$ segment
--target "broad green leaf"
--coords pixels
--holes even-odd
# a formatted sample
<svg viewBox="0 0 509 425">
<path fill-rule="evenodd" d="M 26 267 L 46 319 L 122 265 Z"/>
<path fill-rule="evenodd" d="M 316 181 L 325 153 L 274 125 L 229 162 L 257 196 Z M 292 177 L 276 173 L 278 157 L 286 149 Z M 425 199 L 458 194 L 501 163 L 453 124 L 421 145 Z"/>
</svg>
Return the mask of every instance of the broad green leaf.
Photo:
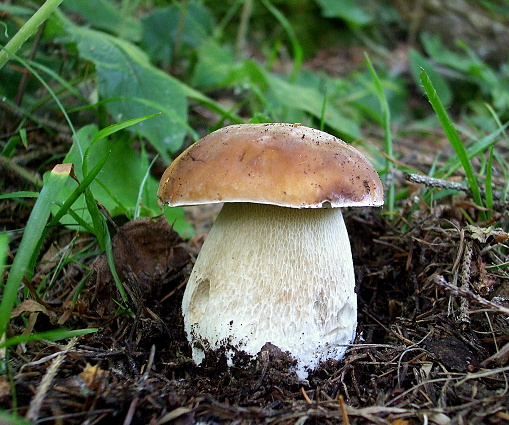
<svg viewBox="0 0 509 425">
<path fill-rule="evenodd" d="M 69 10 L 82 16 L 85 20 L 89 22 L 92 27 L 115 34 L 122 38 L 133 41 L 139 41 L 141 34 L 141 24 L 131 16 L 126 16 L 118 6 L 113 2 L 109 0 L 66 0 L 63 4 L 63 8 Z"/>
<path fill-rule="evenodd" d="M 232 52 L 220 45 L 212 39 L 209 39 L 200 46 L 197 51 L 198 60 L 194 69 L 194 73 L 191 86 L 195 87 L 208 89 L 217 87 L 224 83 L 234 68 L 234 58 Z"/>
<path fill-rule="evenodd" d="M 82 160 L 81 151 L 89 150 L 88 168 L 92 169 L 104 156 L 107 152 L 111 152 L 105 164 L 90 187 L 95 200 L 99 202 L 113 217 L 122 214 L 132 219 L 139 198 L 141 200 L 140 211 L 142 216 L 154 216 L 162 213 L 157 200 L 158 181 L 150 176 L 146 176 L 147 170 L 145 162 L 140 160 L 140 155 L 131 146 L 130 138 L 118 136 L 111 139 L 101 139 L 92 144 L 94 138 L 98 131 L 96 125 L 89 125 L 79 130 L 72 146 L 64 161 L 75 164 L 75 173 L 79 180 L 83 181 Z M 181 208 L 174 210 L 174 224 L 175 230 L 184 235 L 191 235 L 191 227 L 184 217 Z M 93 223 L 87 208 L 85 197 L 81 196 L 74 204 L 73 209 L 87 224 Z M 76 187 L 76 182 L 71 182 L 63 189 L 58 199 L 61 204 L 68 198 Z M 74 227 L 78 226 L 77 220 L 68 213 L 60 220 L 61 224 Z M 140 195 L 140 188 L 143 184 L 143 189 Z"/>
<path fill-rule="evenodd" d="M 140 44 L 153 60 L 161 61 L 165 63 L 171 62 L 173 53 L 174 46 L 179 43 L 180 48 L 197 47 L 206 40 L 209 39 L 214 27 L 214 18 L 208 9 L 202 4 L 194 1 L 178 4 L 174 4 L 167 7 L 154 9 L 152 12 L 141 20 L 142 30 L 142 37 Z"/>
<path fill-rule="evenodd" d="M 373 17 L 364 9 L 360 5 L 360 3 L 353 0 L 316 0 L 321 7 L 323 16 L 330 18 L 339 18 L 354 26 L 363 26 L 369 24 L 373 21 Z"/>
<path fill-rule="evenodd" d="M 424 33 L 420 38 L 424 48 L 428 56 L 438 63 L 460 71 L 468 73 L 470 69 L 477 66 L 478 63 L 465 55 L 451 50 L 446 47 L 438 35 L 431 35 L 428 33 Z"/>
<path fill-rule="evenodd" d="M 131 147 L 131 143 L 128 137 L 117 136 L 111 140 L 103 138 L 97 141 L 92 145 L 92 141 L 99 130 L 95 125 L 89 125 L 79 130 L 72 146 L 64 161 L 75 164 L 75 173 L 79 181 L 83 180 L 82 159 L 81 151 L 85 151 L 90 148 L 87 168 L 91 169 L 106 153 L 110 152 L 109 158 L 90 187 L 95 199 L 104 206 L 112 216 L 123 214 L 129 215 L 135 209 L 139 186 L 146 170 L 140 167 L 140 161 L 138 153 Z M 156 196 L 157 188 L 155 181 L 149 181 L 146 188 L 153 193 L 152 197 L 148 192 L 143 201 L 148 210 L 158 211 Z M 76 202 L 73 209 L 89 223 L 91 223 L 83 195 Z M 77 184 L 71 182 L 67 190 L 63 191 L 60 197 L 61 202 L 65 201 Z M 76 225 L 75 221 L 68 215 L 61 219 L 61 224 Z"/>
<path fill-rule="evenodd" d="M 494 69 L 485 62 L 466 44 L 458 40 L 456 44 L 464 51 L 459 53 L 445 47 L 439 37 L 427 34 L 423 34 L 421 38 L 424 47 L 428 55 L 435 61 L 440 64 L 462 73 L 461 80 L 468 83 L 477 85 L 484 96 L 490 96 L 492 105 L 499 114 L 504 115 L 509 108 L 509 79 L 506 67 L 508 66 L 504 65 L 498 70 Z"/>
<path fill-rule="evenodd" d="M 105 99 L 115 98 L 117 100 L 106 103 L 106 107 L 116 121 L 120 122 L 159 112 L 163 113 L 159 116 L 143 122 L 132 128 L 140 135 L 148 139 L 166 162 L 170 162 L 170 153 L 174 153 L 181 148 L 187 129 L 187 101 L 180 83 L 170 76 L 159 70 L 151 65 L 146 54 L 135 46 L 127 42 L 100 32 L 85 28 L 69 26 L 69 30 L 76 41 L 81 55 L 95 64 L 98 76 L 100 98 Z"/>
<path fill-rule="evenodd" d="M 395 213 L 395 185 L 393 179 L 387 178 L 392 175 L 393 164 L 391 160 L 393 157 L 393 146 L 391 124 L 391 115 L 388 101 L 381 81 L 371 62 L 369 56 L 365 53 L 365 58 L 375 87 L 375 91 L 380 103 L 380 107 L 382 114 L 382 118 L 384 133 L 384 138 L 385 152 L 387 156 L 385 164 L 385 182 L 387 186 L 385 197 L 385 202 L 386 208 L 389 214 Z"/>
<path fill-rule="evenodd" d="M 268 74 L 267 77 L 270 85 L 271 97 L 275 101 L 279 102 L 286 107 L 303 111 L 319 119 L 321 118 L 323 103 L 323 94 L 316 89 L 308 87 L 302 87 L 288 82 L 276 76 Z M 333 105 L 327 104 L 325 108 L 324 119 L 325 124 L 333 128 L 346 139 L 351 140 L 360 138 L 361 134 L 358 125 L 353 121 L 345 116 Z"/>
</svg>

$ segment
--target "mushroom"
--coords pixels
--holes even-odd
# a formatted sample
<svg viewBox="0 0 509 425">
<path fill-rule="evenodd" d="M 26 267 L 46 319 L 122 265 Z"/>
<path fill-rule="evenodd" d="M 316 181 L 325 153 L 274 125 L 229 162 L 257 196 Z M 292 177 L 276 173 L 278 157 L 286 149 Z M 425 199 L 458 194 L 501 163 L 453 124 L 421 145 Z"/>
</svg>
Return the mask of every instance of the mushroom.
<svg viewBox="0 0 509 425">
<path fill-rule="evenodd" d="M 291 354 L 297 360 L 296 373 L 302 378 L 321 361 L 331 358 L 341 359 L 355 335 L 357 316 L 354 273 L 349 239 L 340 208 L 352 206 L 379 206 L 383 204 L 383 191 L 380 179 L 373 166 L 358 150 L 330 134 L 298 124 L 242 124 L 225 127 L 208 135 L 185 150 L 166 170 L 161 180 L 158 195 L 162 202 L 171 206 L 224 203 L 201 249 L 186 287 L 182 302 L 185 330 L 192 349 L 194 362 L 201 364 L 207 349 L 225 348 L 230 358 L 236 348 L 254 357 L 268 342 Z"/>
</svg>

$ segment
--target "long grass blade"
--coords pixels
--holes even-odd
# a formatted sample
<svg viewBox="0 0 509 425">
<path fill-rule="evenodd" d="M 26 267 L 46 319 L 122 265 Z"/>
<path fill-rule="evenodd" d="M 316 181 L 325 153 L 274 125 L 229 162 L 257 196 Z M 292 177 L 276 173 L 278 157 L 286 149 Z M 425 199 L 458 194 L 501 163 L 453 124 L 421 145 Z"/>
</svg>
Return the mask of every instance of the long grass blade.
<svg viewBox="0 0 509 425">
<path fill-rule="evenodd" d="M 4 271 L 5 263 L 7 255 L 7 251 L 9 242 L 9 237 L 7 233 L 1 233 L 0 236 L 0 276 L 2 276 Z"/>
<path fill-rule="evenodd" d="M 30 215 L 21 241 L 16 255 L 13 262 L 0 303 L 0 341 L 2 341 L 6 331 L 11 312 L 17 300 L 18 290 L 25 275 L 30 272 L 31 260 L 37 247 L 39 246 L 39 241 L 45 230 L 54 200 L 57 196 L 61 188 L 72 172 L 72 164 L 59 164 L 53 168 L 46 183 L 42 189 Z"/>
<path fill-rule="evenodd" d="M 161 114 L 161 112 L 160 112 L 140 117 L 123 121 L 123 122 L 111 125 L 104 128 L 97 132 L 90 143 L 92 144 L 117 132 L 121 130 L 131 126 L 137 124 L 150 118 L 152 118 Z"/>
<path fill-rule="evenodd" d="M 22 343 L 38 341 L 43 340 L 52 341 L 56 341 L 71 338 L 76 336 L 80 336 L 92 333 L 97 332 L 97 328 L 86 328 L 88 329 L 69 330 L 61 329 L 57 329 L 44 332 L 28 334 L 29 335 L 21 335 L 12 337 L 0 343 L 0 348 L 6 348 Z"/>
<path fill-rule="evenodd" d="M 297 78 L 301 68 L 303 60 L 304 55 L 303 50 L 300 44 L 297 36 L 291 24 L 285 16 L 275 7 L 271 4 L 269 0 L 262 0 L 263 4 L 276 19 L 286 32 L 290 40 L 292 46 L 293 54 L 293 66 L 292 73 L 290 77 L 290 82 L 295 82 Z"/>
<path fill-rule="evenodd" d="M 3 50 L 0 50 L 0 70 L 9 59 L 12 54 L 16 53 L 21 46 L 25 43 L 28 38 L 34 34 L 42 23 L 47 20 L 54 10 L 57 9 L 60 4 L 64 0 L 47 0 L 18 31 L 7 44 Z"/>
<path fill-rule="evenodd" d="M 430 79 L 425 70 L 421 70 L 420 77 L 429 101 L 433 108 L 440 122 L 448 140 L 460 161 L 467 178 L 470 189 L 475 202 L 479 207 L 483 207 L 483 202 L 481 197 L 481 193 L 477 179 L 465 147 L 459 136 L 457 131 L 449 117 Z M 480 210 L 480 217 L 482 221 L 486 219 L 484 212 Z"/>
<path fill-rule="evenodd" d="M 387 192 L 385 198 L 385 206 L 389 213 L 392 213 L 395 209 L 395 189 L 392 170 L 393 168 L 393 164 L 391 160 L 393 157 L 393 145 L 391 127 L 391 118 L 389 105 L 381 81 L 370 60 L 369 56 L 365 53 L 365 58 L 374 84 L 377 97 L 379 101 L 382 113 L 382 118 L 384 133 L 384 148 L 386 156 L 385 169 Z"/>
</svg>

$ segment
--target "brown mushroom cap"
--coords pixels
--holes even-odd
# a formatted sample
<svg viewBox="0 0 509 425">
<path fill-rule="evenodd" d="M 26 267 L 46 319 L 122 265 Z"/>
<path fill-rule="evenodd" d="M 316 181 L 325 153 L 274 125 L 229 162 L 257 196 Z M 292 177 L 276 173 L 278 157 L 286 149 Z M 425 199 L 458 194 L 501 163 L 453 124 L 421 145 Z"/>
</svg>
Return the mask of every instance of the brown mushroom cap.
<svg viewBox="0 0 509 425">
<path fill-rule="evenodd" d="M 379 177 L 373 166 L 359 151 L 336 137 L 321 131 L 297 124 L 276 124 L 242 124 L 225 127 L 206 136 L 191 146 L 172 162 L 163 175 L 159 186 L 158 195 L 162 202 L 171 206 L 191 205 L 224 202 L 251 202 L 297 208 L 319 208 L 323 206 L 341 207 L 352 206 L 378 206 L 383 204 L 383 188 Z"/>
</svg>

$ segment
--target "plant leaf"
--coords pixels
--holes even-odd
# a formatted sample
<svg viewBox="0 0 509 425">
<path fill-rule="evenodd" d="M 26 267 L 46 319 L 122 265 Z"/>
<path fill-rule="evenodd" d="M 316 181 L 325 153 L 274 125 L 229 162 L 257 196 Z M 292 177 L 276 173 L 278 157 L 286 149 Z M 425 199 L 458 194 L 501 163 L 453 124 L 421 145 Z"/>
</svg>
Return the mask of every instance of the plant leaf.
<svg viewBox="0 0 509 425">
<path fill-rule="evenodd" d="M 0 343 L 0 347 L 7 347 L 15 345 L 26 342 L 32 342 L 41 340 L 56 341 L 71 338 L 76 336 L 80 336 L 92 333 L 97 332 L 97 328 L 89 328 L 87 329 L 70 330 L 62 329 L 58 329 L 32 334 L 15 336 L 8 339 Z"/>
<path fill-rule="evenodd" d="M 424 69 L 432 81 L 435 88 L 442 102 L 446 107 L 450 105 L 453 98 L 452 93 L 446 80 L 437 72 L 433 66 L 427 59 L 414 49 L 410 49 L 409 56 L 411 73 L 414 80 L 417 85 L 420 85 L 420 73 L 422 69 Z"/>
<path fill-rule="evenodd" d="M 311 87 L 303 87 L 296 84 L 292 84 L 278 77 L 271 74 L 266 74 L 268 79 L 273 98 L 287 107 L 307 112 L 318 119 L 320 119 L 321 115 L 324 95 L 317 90 Z M 360 129 L 356 123 L 343 115 L 340 111 L 331 104 L 327 104 L 327 108 L 323 117 L 325 124 L 333 128 L 347 140 L 357 139 L 361 136 Z"/>
<path fill-rule="evenodd" d="M 0 341 L 2 341 L 5 333 L 11 312 L 17 300 L 17 293 L 23 279 L 27 275 L 32 274 L 31 263 L 36 249 L 39 245 L 39 241 L 44 232 L 51 211 L 51 207 L 72 171 L 72 164 L 59 164 L 54 167 L 52 171 L 48 173 L 48 177 L 32 210 L 11 268 L 0 303 Z"/>
<path fill-rule="evenodd" d="M 107 0 L 66 0 L 63 4 L 64 8 L 80 15 L 95 28 L 113 33 L 124 39 L 135 41 L 140 40 L 141 34 L 141 26 L 139 21 L 122 12 L 118 6 L 111 1 Z"/>
<path fill-rule="evenodd" d="M 316 0 L 322 10 L 322 15 L 329 18 L 338 18 L 342 19 L 351 25 L 358 26 L 362 26 L 370 24 L 373 20 L 373 17 L 359 5 L 359 3 L 352 0 Z"/>
<path fill-rule="evenodd" d="M 482 207 L 483 204 L 477 179 L 465 147 L 462 142 L 456 129 L 450 119 L 430 79 L 425 70 L 421 70 L 420 77 L 428 98 L 438 118 L 449 141 L 460 161 L 467 177 L 468 181 L 474 200 L 478 206 Z M 485 215 L 481 210 L 480 216 L 482 220 L 486 220 Z"/>
<path fill-rule="evenodd" d="M 106 107 L 117 122 L 121 122 L 142 116 L 162 112 L 161 116 L 139 123 L 134 129 L 137 134 L 148 139 L 166 162 L 170 162 L 170 154 L 178 151 L 181 147 L 186 133 L 187 109 L 187 101 L 180 83 L 170 76 L 152 66 L 144 53 L 135 46 L 127 42 L 94 30 L 69 25 L 69 30 L 77 43 L 78 48 L 82 56 L 95 64 L 99 82 L 99 93 L 102 99 L 117 98 L 119 100 L 106 103 Z M 137 99 L 145 100 L 146 102 L 135 100 Z"/>
<path fill-rule="evenodd" d="M 153 9 L 152 13 L 141 19 L 142 31 L 142 37 L 140 44 L 153 60 L 161 61 L 165 63 L 171 62 L 172 58 L 174 45 L 180 43 L 181 47 L 196 47 L 210 38 L 214 25 L 214 20 L 213 16 L 207 8 L 202 4 L 195 1 L 191 1 L 180 4 L 176 3 L 166 7 Z"/>
</svg>

